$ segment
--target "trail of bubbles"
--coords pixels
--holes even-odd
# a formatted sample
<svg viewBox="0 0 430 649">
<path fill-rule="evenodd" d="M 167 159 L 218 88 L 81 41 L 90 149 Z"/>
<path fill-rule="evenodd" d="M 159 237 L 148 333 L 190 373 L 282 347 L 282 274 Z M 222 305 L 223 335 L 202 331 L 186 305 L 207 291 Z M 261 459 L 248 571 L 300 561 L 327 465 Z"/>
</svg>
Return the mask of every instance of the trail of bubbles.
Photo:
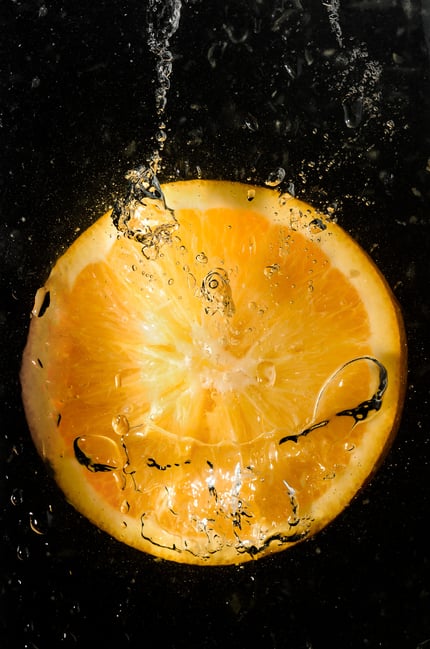
<svg viewBox="0 0 430 649">
<path fill-rule="evenodd" d="M 338 43 L 339 47 L 343 48 L 343 36 L 342 29 L 340 23 L 340 18 L 339 14 L 340 6 L 340 0 L 331 0 L 328 2 L 321 3 L 326 7 L 328 14 L 330 25 Z"/>
<path fill-rule="evenodd" d="M 167 103 L 167 98 L 170 87 L 170 78 L 173 66 L 173 58 L 170 48 L 170 40 L 179 27 L 182 4 L 181 0 L 148 0 L 147 13 L 147 28 L 149 48 L 156 58 L 157 87 L 155 93 L 156 110 L 160 120 L 155 138 L 157 145 L 151 157 L 150 165 L 155 175 L 158 171 L 161 163 L 161 154 L 167 137 L 166 128 L 163 117 Z"/>
</svg>

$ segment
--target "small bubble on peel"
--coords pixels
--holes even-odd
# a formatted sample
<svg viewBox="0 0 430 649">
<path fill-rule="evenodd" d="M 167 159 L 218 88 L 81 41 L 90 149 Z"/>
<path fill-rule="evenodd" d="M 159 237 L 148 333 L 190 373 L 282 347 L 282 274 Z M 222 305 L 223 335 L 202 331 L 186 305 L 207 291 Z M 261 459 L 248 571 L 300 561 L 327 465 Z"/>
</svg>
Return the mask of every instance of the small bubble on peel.
<svg viewBox="0 0 430 649">
<path fill-rule="evenodd" d="M 248 201 L 252 201 L 255 197 L 255 190 L 253 189 L 249 189 L 247 192 L 247 199 Z"/>
<path fill-rule="evenodd" d="M 280 167 L 270 172 L 268 177 L 265 182 L 266 186 L 271 187 L 276 187 L 281 184 L 285 177 L 286 173 L 284 168 Z"/>
<path fill-rule="evenodd" d="M 201 264 L 205 264 L 208 263 L 208 259 L 205 253 L 203 252 L 201 252 L 196 255 L 196 261 Z"/>
<path fill-rule="evenodd" d="M 112 428 L 115 433 L 120 436 L 124 435 L 128 433 L 130 427 L 129 422 L 126 416 L 122 414 L 118 414 L 112 418 Z"/>
<path fill-rule="evenodd" d="M 270 279 L 274 275 L 279 272 L 280 268 L 279 264 L 275 263 L 276 264 L 269 265 L 265 267 L 263 272 L 266 278 Z"/>
</svg>

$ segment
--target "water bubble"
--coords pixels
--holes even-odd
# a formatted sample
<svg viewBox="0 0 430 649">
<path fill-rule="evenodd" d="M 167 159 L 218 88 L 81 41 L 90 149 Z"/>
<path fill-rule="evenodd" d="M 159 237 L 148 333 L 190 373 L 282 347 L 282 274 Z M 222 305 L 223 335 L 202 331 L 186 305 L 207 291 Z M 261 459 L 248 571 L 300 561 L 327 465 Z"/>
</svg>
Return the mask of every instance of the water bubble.
<svg viewBox="0 0 430 649">
<path fill-rule="evenodd" d="M 274 275 L 279 272 L 280 268 L 279 264 L 275 263 L 276 264 L 269 265 L 264 268 L 263 272 L 266 278 L 270 279 Z"/>
<path fill-rule="evenodd" d="M 247 199 L 248 201 L 252 201 L 255 197 L 256 191 L 255 193 L 255 189 L 249 189 L 247 192 Z"/>
<path fill-rule="evenodd" d="M 235 44 L 239 44 L 244 43 L 247 39 L 249 35 L 249 31 L 246 27 L 241 31 L 234 28 L 230 25 L 223 24 L 223 27 L 231 43 Z"/>
<path fill-rule="evenodd" d="M 126 416 L 122 414 L 116 414 L 112 419 L 112 428 L 114 432 L 118 435 L 122 436 L 128 433 L 130 427 L 129 422 Z"/>
<path fill-rule="evenodd" d="M 208 263 L 208 258 L 204 252 L 201 252 L 196 255 L 196 261 L 201 264 L 205 264 Z"/>
<path fill-rule="evenodd" d="M 10 499 L 12 505 L 17 506 L 23 504 L 24 500 L 24 494 L 22 489 L 18 488 L 14 488 L 11 494 Z"/>
<path fill-rule="evenodd" d="M 257 365 L 256 372 L 256 378 L 258 383 L 271 387 L 273 386 L 276 380 L 276 368 L 273 362 L 269 361 L 262 361 Z"/>
<path fill-rule="evenodd" d="M 17 558 L 22 561 L 28 560 L 30 556 L 30 552 L 28 546 L 18 545 L 16 551 Z"/>
<path fill-rule="evenodd" d="M 35 533 L 39 535 L 43 535 L 47 532 L 43 524 L 38 516 L 32 512 L 30 512 L 29 515 L 29 521 L 30 529 Z"/>
<path fill-rule="evenodd" d="M 281 184 L 281 183 L 284 179 L 286 174 L 285 169 L 281 167 L 279 167 L 271 172 L 265 182 L 266 186 L 271 187 L 276 187 Z"/>
<path fill-rule="evenodd" d="M 167 138 L 167 135 L 165 131 L 161 129 L 160 129 L 157 134 L 156 136 L 157 142 L 161 145 L 163 145 Z"/>
<path fill-rule="evenodd" d="M 224 41 L 220 42 L 216 42 L 212 43 L 207 52 L 207 56 L 210 66 L 214 69 L 217 65 L 219 61 L 222 57 L 227 46 L 227 42 Z"/>
</svg>

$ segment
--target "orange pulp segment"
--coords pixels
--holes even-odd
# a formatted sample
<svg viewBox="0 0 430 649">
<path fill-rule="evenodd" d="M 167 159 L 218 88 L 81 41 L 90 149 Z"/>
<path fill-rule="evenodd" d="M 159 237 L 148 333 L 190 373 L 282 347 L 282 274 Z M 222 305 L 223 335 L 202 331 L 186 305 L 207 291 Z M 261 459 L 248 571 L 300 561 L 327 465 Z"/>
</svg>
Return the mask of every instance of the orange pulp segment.
<svg viewBox="0 0 430 649">
<path fill-rule="evenodd" d="M 49 464 L 60 487 L 75 508 L 112 536 L 147 553 L 174 561 L 206 565 L 239 563 L 277 552 L 313 535 L 342 511 L 380 463 L 397 427 L 404 392 L 406 350 L 400 313 L 389 287 L 371 260 L 340 227 L 304 203 L 270 189 L 228 182 L 198 180 L 167 184 L 162 188 L 169 209 L 170 228 L 151 248 L 117 230 L 108 212 L 80 236 L 57 262 L 43 288 L 37 292 L 21 373 L 23 399 L 30 430 L 39 453 Z"/>
</svg>

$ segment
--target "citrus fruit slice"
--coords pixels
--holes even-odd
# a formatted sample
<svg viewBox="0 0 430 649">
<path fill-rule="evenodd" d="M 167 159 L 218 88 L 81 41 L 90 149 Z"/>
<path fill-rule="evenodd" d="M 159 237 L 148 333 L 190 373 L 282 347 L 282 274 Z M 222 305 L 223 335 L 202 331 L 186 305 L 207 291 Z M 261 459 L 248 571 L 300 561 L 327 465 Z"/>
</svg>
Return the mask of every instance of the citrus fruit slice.
<svg viewBox="0 0 430 649">
<path fill-rule="evenodd" d="M 24 406 L 34 442 L 71 504 L 108 534 L 143 551 L 169 560 L 206 565 L 239 563 L 287 548 L 314 534 L 339 514 L 376 469 L 391 441 L 399 419 L 405 383 L 405 345 L 401 317 L 389 287 L 369 257 L 339 226 L 295 198 L 270 189 L 229 182 L 197 180 L 167 184 L 162 188 L 168 209 L 149 199 L 134 201 L 133 209 L 114 219 L 108 212 L 78 238 L 56 264 L 44 286 L 37 292 L 21 373 Z"/>
</svg>

